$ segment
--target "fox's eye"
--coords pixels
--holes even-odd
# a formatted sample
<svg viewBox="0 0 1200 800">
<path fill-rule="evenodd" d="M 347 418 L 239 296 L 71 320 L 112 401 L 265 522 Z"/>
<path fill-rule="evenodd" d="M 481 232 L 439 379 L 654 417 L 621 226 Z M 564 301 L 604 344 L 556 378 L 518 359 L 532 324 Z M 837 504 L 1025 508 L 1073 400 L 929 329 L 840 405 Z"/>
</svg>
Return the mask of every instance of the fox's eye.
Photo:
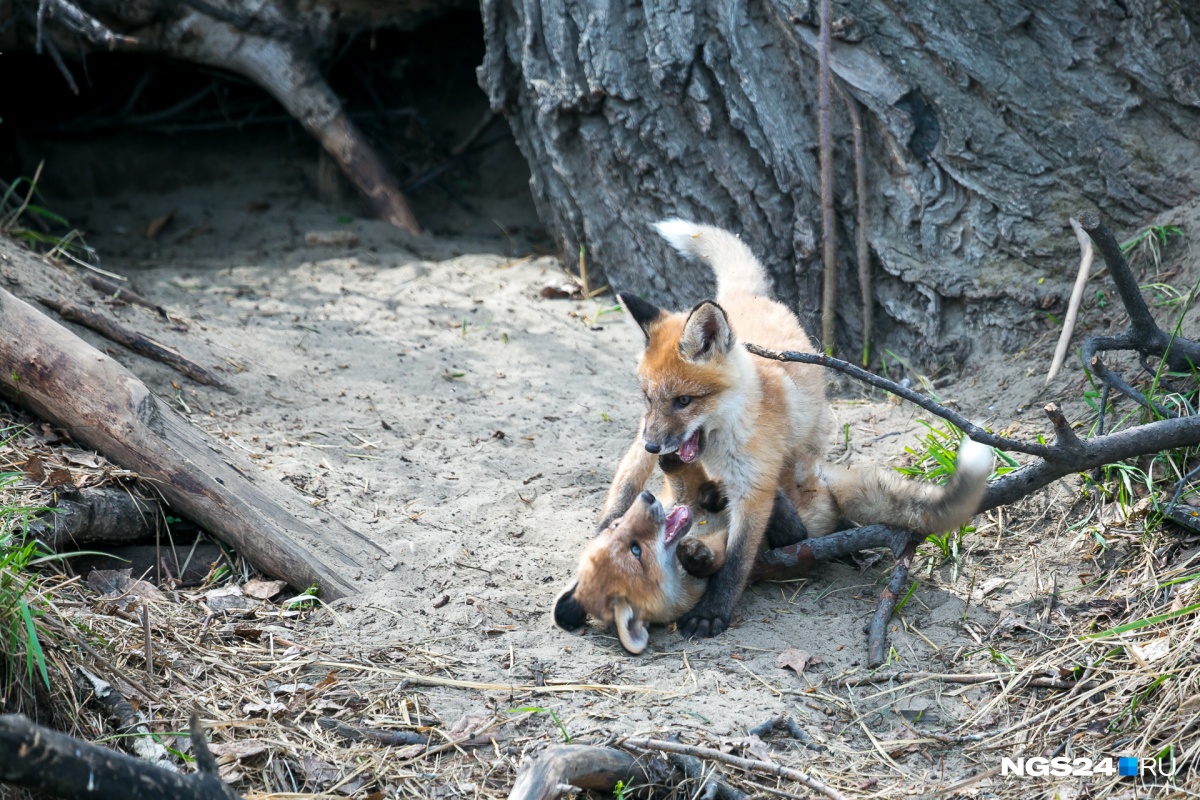
<svg viewBox="0 0 1200 800">
<path fill-rule="evenodd" d="M 680 409 L 685 408 L 692 402 L 692 396 L 683 395 L 675 398 L 674 403 L 676 407 Z"/>
<path fill-rule="evenodd" d="M 638 542 L 633 542 L 631 545 L 630 550 L 634 557 L 640 560 L 642 553 L 640 545 Z"/>
</svg>

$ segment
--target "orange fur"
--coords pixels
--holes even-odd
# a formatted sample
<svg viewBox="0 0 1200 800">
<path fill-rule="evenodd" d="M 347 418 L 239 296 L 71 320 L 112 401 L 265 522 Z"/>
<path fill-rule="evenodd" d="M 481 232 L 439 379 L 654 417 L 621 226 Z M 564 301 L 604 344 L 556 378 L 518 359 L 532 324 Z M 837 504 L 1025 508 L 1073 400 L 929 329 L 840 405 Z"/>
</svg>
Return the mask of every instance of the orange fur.
<svg viewBox="0 0 1200 800">
<path fill-rule="evenodd" d="M 621 302 L 647 338 L 637 369 L 647 405 L 638 436 L 622 459 L 606 500 L 599 536 L 586 549 L 571 594 L 577 611 L 625 627 L 673 620 L 686 613 L 709 622 L 706 634 L 722 630 L 762 545 L 777 488 L 784 489 L 811 536 L 825 535 L 844 517 L 862 523 L 889 522 L 937 534 L 965 522 L 974 511 L 991 468 L 991 451 L 974 443 L 955 482 L 942 489 L 902 479 L 882 469 L 848 470 L 823 463 L 832 417 L 824 394 L 824 379 L 818 367 L 757 359 L 739 344 L 746 340 L 772 349 L 813 352 L 813 346 L 793 312 L 765 295 L 768 278 L 745 244 L 724 230 L 677 221 L 661 222 L 658 230 L 682 253 L 711 262 L 719 283 L 716 302 L 706 301 L 688 312 L 667 312 L 626 294 Z M 687 574 L 675 560 L 634 563 L 626 556 L 630 540 L 647 535 L 647 519 L 634 502 L 653 473 L 659 453 L 696 454 L 683 471 L 666 477 L 668 493 L 684 500 L 706 479 L 719 482 L 728 499 L 727 527 L 705 537 L 719 568 L 713 583 Z"/>
</svg>

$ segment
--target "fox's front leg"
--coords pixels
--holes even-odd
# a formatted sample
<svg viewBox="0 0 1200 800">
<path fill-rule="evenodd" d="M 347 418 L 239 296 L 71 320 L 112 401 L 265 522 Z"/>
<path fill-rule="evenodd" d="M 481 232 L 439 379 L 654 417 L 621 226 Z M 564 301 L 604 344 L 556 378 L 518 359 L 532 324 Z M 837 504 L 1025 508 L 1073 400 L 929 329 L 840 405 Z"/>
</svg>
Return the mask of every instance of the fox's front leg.
<svg viewBox="0 0 1200 800">
<path fill-rule="evenodd" d="M 639 433 L 621 460 L 608 493 L 597 531 L 604 529 L 615 519 L 623 515 L 630 508 L 637 497 L 643 490 L 655 467 L 657 457 L 646 450 Z"/>
<path fill-rule="evenodd" d="M 775 500 L 775 486 L 756 490 L 743 502 L 731 502 L 729 509 L 729 525 L 724 562 L 719 571 L 711 577 L 699 603 L 679 620 L 679 631 L 687 638 L 716 636 L 728 627 L 734 606 L 743 592 L 761 545 Z"/>
</svg>

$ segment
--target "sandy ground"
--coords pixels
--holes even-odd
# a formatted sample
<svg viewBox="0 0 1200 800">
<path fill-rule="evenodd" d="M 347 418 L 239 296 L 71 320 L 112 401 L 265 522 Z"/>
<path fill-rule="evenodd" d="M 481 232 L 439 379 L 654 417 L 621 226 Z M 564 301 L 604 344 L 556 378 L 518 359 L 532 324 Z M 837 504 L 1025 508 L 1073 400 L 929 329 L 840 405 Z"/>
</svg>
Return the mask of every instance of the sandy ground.
<svg viewBox="0 0 1200 800">
<path fill-rule="evenodd" d="M 809 580 L 752 587 L 738 607 L 732 628 L 716 639 L 688 643 L 666 628 L 654 629 L 647 653 L 630 658 L 611 634 L 596 627 L 574 635 L 554 628 L 548 610 L 575 568 L 618 460 L 636 427 L 641 408 L 633 372 L 640 338 L 612 307 L 611 294 L 589 301 L 544 298 L 541 289 L 566 282 L 556 259 L 533 256 L 525 239 L 495 232 L 533 229 L 527 197 L 493 195 L 480 216 L 449 210 L 441 225 L 462 224 L 458 235 L 414 238 L 315 201 L 305 172 L 260 158 L 216 181 L 172 192 L 132 193 L 75 201 L 62 208 L 103 254 L 105 267 L 129 276 L 138 290 L 166 306 L 176 320 L 168 324 L 138 306 L 116 311 L 129 324 L 226 373 L 238 395 L 197 387 L 156 363 L 114 349 L 114 354 L 226 449 L 228 457 L 285 483 L 389 550 L 399 565 L 369 591 L 313 621 L 337 656 L 366 658 L 438 677 L 506 684 L 565 681 L 639 687 L 647 692 L 551 694 L 540 699 L 574 735 L 697 727 L 730 738 L 776 714 L 789 713 L 829 750 L 810 757 L 823 771 L 844 772 L 857 756 L 912 737 L 886 692 L 862 697 L 851 715 L 835 714 L 816 685 L 864 665 L 866 624 L 889 569 L 886 560 L 831 565 Z M 896 668 L 907 670 L 994 670 L 993 650 L 1012 635 L 1013 621 L 1040 609 L 1028 601 L 1078 585 L 1092 552 L 1087 535 L 1064 528 L 1079 491 L 1065 481 L 1013 509 L 978 520 L 979 532 L 967 537 L 958 568 L 940 563 L 929 547 L 915 569 L 919 585 L 891 633 Z M 924 428 L 915 410 L 838 383 L 833 460 L 899 462 Z M 976 368 L 937 391 L 973 417 L 998 423 L 1040 415 L 1038 388 L 1050 334 L 1029 353 Z M 428 688 L 427 701 L 443 720 L 509 708 L 512 694 L 444 688 Z M 954 751 L 936 764 L 915 753 L 888 747 L 915 789 L 994 765 L 966 762 Z M 991 694 L 930 684 L 922 699 L 924 723 L 951 726 Z M 776 666 L 779 654 L 792 647 L 815 657 L 802 676 Z M 172 210 L 173 219 L 154 242 L 139 234 L 148 222 Z M 1079 369 L 1070 364 L 1059 393 L 1078 403 Z M 332 232 L 354 235 L 354 246 L 312 245 Z"/>
</svg>

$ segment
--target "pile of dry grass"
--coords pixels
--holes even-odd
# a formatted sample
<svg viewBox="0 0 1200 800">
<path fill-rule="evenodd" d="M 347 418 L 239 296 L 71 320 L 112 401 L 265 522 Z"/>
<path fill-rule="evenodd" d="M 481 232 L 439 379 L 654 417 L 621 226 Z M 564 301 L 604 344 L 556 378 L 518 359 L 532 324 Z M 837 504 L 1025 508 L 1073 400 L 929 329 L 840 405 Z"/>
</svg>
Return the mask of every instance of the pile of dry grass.
<svg viewBox="0 0 1200 800">
<path fill-rule="evenodd" d="M 35 618 L 46 671 L 44 679 L 26 639 L 8 637 L 8 706 L 86 739 L 145 754 L 147 740 L 161 744 L 156 756 L 190 770 L 188 716 L 197 710 L 227 779 L 248 797 L 504 797 L 527 754 L 568 737 L 557 716 L 542 708 L 545 695 L 663 693 L 651 687 L 592 684 L 489 684 L 460 678 L 455 657 L 418 644 L 365 653 L 335 610 L 310 597 L 290 597 L 281 583 L 257 579 L 237 557 L 214 565 L 202 586 L 152 585 L 136 574 L 83 580 L 57 561 L 15 577 Z M 1022 798 L 1050 789 L 1064 797 L 1184 796 L 1196 792 L 1200 737 L 1200 553 L 1196 540 L 1162 530 L 1125 533 L 1126 553 L 1104 581 L 1028 604 L 1002 616 L 973 653 L 951 662 L 943 673 L 836 674 L 789 697 L 827 721 L 795 741 L 783 729 L 733 740 L 691 731 L 686 742 L 804 770 L 851 797 L 896 797 L 941 792 L 940 796 Z M 140 492 L 135 476 L 74 448 L 54 431 L 5 408 L 6 445 L 0 457 L 0 471 L 18 476 L 5 490 L 4 506 L 27 508 L 49 504 L 56 487 L 20 475 L 32 455 L 75 487 L 116 482 Z M 1118 777 L 1015 779 L 999 775 L 1001 757 L 1059 756 L 1100 759 L 1125 755 L 1173 760 L 1173 777 L 1163 779 Z M 745 794 L 796 796 L 807 790 L 782 778 L 706 761 L 706 773 L 655 795 L 690 799 L 713 774 Z M 489 715 L 443 719 L 426 694 L 428 686 L 482 698 Z M 972 710 L 956 720 L 929 720 L 911 712 L 915 699 L 953 693 Z M 93 695 L 106 682 L 129 701 L 135 716 L 121 715 Z M 595 727 L 572 741 L 621 746 L 613 731 Z M 642 732 L 663 739 L 670 729 Z"/>
</svg>

